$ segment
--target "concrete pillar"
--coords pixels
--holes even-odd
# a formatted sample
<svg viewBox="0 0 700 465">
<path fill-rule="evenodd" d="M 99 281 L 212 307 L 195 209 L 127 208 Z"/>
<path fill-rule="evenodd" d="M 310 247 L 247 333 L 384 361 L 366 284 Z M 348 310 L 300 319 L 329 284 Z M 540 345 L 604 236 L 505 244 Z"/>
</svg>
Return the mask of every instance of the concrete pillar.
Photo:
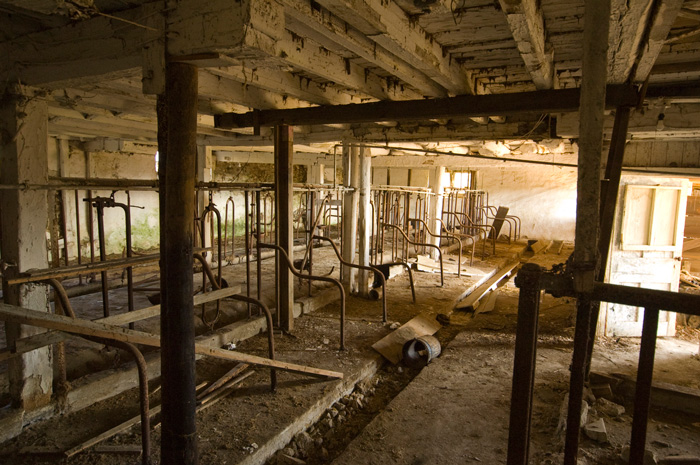
<svg viewBox="0 0 700 465">
<path fill-rule="evenodd" d="M 436 234 L 441 234 L 441 223 L 437 220 L 441 219 L 442 209 L 442 195 L 444 191 L 444 187 L 442 182 L 445 171 L 445 167 L 439 166 L 431 170 L 429 182 L 431 188 L 434 195 L 430 197 L 429 208 L 429 218 L 428 223 L 430 230 Z M 439 246 L 440 238 L 429 236 L 429 243 Z M 431 247 L 431 257 L 435 260 L 439 259 L 437 250 Z"/>
<path fill-rule="evenodd" d="M 369 149 L 359 148 L 359 226 L 358 230 L 359 238 L 359 264 L 363 266 L 369 266 L 370 262 L 370 250 L 371 244 L 370 239 L 373 217 L 370 203 L 371 197 L 371 154 Z M 368 282 L 369 278 L 369 273 L 362 269 L 358 274 L 358 291 L 361 296 L 368 296 L 369 292 Z"/>
<path fill-rule="evenodd" d="M 357 147 L 353 147 L 348 145 L 344 145 L 342 166 L 343 172 L 343 183 L 344 187 L 352 189 L 351 191 L 346 191 L 343 198 L 342 213 L 343 242 L 342 243 L 342 255 L 344 260 L 351 263 L 355 262 L 357 231 L 358 207 L 359 194 L 358 190 L 359 182 L 359 151 Z M 342 281 L 348 291 L 353 292 L 357 290 L 355 277 L 357 271 L 343 267 Z"/>
<path fill-rule="evenodd" d="M 276 224 L 277 244 L 287 253 L 289 260 L 293 262 L 293 134 L 291 126 L 281 125 L 275 128 L 275 197 L 276 209 L 275 214 Z M 277 271 L 279 294 L 278 308 L 280 325 L 283 330 L 291 331 L 293 327 L 293 315 L 294 299 L 293 276 L 284 260 L 281 257 L 278 261 L 279 267 Z"/>
<path fill-rule="evenodd" d="M 46 101 L 31 94 L 6 95 L 0 104 L 0 166 L 0 181 L 4 184 L 35 183 L 44 185 L 48 179 L 48 107 Z M 47 190 L 13 190 L 3 190 L 0 194 L 0 209 L 2 213 L 2 259 L 8 266 L 4 274 L 7 279 L 31 268 L 44 269 L 48 267 L 46 236 L 48 216 Z M 52 392 L 52 352 L 49 346 L 10 359 L 8 369 L 11 396 L 15 407 L 30 410 L 49 403 Z M 48 312 L 46 285 L 29 284 L 18 286 L 3 286 L 5 303 Z M 18 339 L 45 331 L 41 329 L 6 322 L 5 327 L 8 348 Z"/>
<path fill-rule="evenodd" d="M 324 175 L 325 165 L 318 163 L 316 163 L 308 167 L 307 176 L 307 182 L 310 184 L 324 184 Z"/>
</svg>

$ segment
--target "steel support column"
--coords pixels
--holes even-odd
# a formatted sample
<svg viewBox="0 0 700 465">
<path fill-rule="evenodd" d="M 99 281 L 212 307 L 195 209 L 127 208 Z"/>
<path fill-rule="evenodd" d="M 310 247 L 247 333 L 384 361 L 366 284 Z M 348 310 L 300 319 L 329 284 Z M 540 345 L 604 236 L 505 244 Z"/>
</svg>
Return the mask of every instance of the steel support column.
<svg viewBox="0 0 700 465">
<path fill-rule="evenodd" d="M 524 264 L 516 278 L 516 283 L 519 288 L 519 298 L 515 353 L 512 388 L 507 461 L 507 465 L 528 465 L 529 449 L 530 430 L 536 361 L 536 351 L 541 290 L 540 285 L 540 280 L 543 270 L 536 264 Z"/>
<path fill-rule="evenodd" d="M 275 194 L 276 210 L 275 214 L 276 224 L 277 243 L 289 256 L 290 261 L 293 261 L 293 162 L 293 134 L 291 126 L 282 125 L 275 127 L 274 151 L 275 155 Z M 285 266 L 283 261 L 278 260 L 277 278 L 279 287 L 278 306 L 280 327 L 284 330 L 289 331 L 293 329 L 293 307 L 294 303 L 293 280 L 291 271 Z"/>
<path fill-rule="evenodd" d="M 165 263 L 163 292 L 166 305 L 161 307 L 162 373 L 162 429 L 161 462 L 171 464 L 196 464 L 198 460 L 195 418 L 195 358 L 194 349 L 193 288 L 194 193 L 195 183 L 197 104 L 197 67 L 183 63 L 169 63 L 167 67 L 165 103 L 167 150 L 165 161 L 167 172 L 164 188 L 165 192 L 165 211 L 161 218 L 161 229 L 165 231 L 164 241 L 161 245 L 161 260 Z"/>
</svg>

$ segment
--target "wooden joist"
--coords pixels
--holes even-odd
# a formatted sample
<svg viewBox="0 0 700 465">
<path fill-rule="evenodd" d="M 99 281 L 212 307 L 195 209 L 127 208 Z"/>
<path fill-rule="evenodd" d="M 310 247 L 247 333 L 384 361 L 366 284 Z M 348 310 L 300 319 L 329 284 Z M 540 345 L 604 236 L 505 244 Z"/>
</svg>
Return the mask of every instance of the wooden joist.
<svg viewBox="0 0 700 465">
<path fill-rule="evenodd" d="M 0 319 L 21 324 L 25 324 L 83 335 L 92 336 L 155 347 L 161 347 L 161 342 L 159 336 L 144 332 L 98 322 L 70 318 L 65 316 L 46 313 L 6 304 L 0 304 Z M 325 378 L 342 379 L 343 373 L 320 369 L 256 356 L 207 346 L 200 344 L 195 344 L 195 353 L 232 361 L 247 363 L 252 365 L 275 368 L 295 373 Z"/>
</svg>

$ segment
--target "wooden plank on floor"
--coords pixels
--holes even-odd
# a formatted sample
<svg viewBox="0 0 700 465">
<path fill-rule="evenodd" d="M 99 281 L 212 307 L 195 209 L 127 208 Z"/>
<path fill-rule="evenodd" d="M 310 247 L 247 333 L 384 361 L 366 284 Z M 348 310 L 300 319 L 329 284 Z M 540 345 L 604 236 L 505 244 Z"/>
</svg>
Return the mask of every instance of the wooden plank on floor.
<svg viewBox="0 0 700 465">
<path fill-rule="evenodd" d="M 511 275 L 514 269 L 519 266 L 520 262 L 519 260 L 515 260 L 508 263 L 500 269 L 490 278 L 463 299 L 456 303 L 454 309 L 456 310 L 473 311 L 475 304 L 490 291 L 496 288 L 501 281 L 506 277 Z"/>
<path fill-rule="evenodd" d="M 63 341 L 72 336 L 64 332 L 56 331 L 49 331 L 43 333 L 19 339 L 15 343 L 14 349 L 8 347 L 0 350 L 0 362 L 29 351 L 53 344 Z M 94 320 L 98 322 L 115 325 L 123 325 L 143 320 L 160 315 L 160 305 L 156 305 L 150 307 Z M 241 286 L 237 285 L 207 293 L 195 295 L 193 301 L 194 306 L 228 297 L 232 295 L 237 294 L 241 291 Z"/>
<path fill-rule="evenodd" d="M 441 326 L 435 319 L 423 314 L 420 314 L 390 334 L 373 344 L 372 347 L 391 362 L 395 364 L 399 363 L 402 358 L 402 353 L 403 345 L 408 341 L 424 335 L 431 335 L 438 331 Z"/>
<path fill-rule="evenodd" d="M 55 329 L 83 335 L 99 337 L 155 347 L 160 347 L 160 337 L 149 333 L 106 324 L 100 322 L 77 319 L 0 303 L 0 319 L 21 324 L 26 324 L 51 329 Z M 275 368 L 300 374 L 304 374 L 323 378 L 342 379 L 343 373 L 315 368 L 256 356 L 207 346 L 200 344 L 195 344 L 195 353 L 232 361 L 247 363 L 252 365 Z"/>
</svg>

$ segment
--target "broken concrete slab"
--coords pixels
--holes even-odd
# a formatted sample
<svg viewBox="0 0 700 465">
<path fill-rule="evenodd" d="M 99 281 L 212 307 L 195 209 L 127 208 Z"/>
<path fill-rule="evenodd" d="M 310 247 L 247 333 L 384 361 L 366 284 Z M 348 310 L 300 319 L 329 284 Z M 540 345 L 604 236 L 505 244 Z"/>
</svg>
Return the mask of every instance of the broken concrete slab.
<svg viewBox="0 0 700 465">
<path fill-rule="evenodd" d="M 587 437 L 593 440 L 604 444 L 609 442 L 607 431 L 604 420 L 601 418 L 592 422 L 588 423 L 584 426 L 583 430 Z"/>
<path fill-rule="evenodd" d="M 610 417 L 619 417 L 625 413 L 625 407 L 604 398 L 600 398 L 596 400 L 595 407 L 598 412 Z"/>
<path fill-rule="evenodd" d="M 658 465 L 658 460 L 655 453 L 647 448 L 644 454 L 643 465 Z M 630 451 L 630 446 L 624 446 L 621 453 L 621 457 L 625 463 L 629 463 Z"/>
</svg>

